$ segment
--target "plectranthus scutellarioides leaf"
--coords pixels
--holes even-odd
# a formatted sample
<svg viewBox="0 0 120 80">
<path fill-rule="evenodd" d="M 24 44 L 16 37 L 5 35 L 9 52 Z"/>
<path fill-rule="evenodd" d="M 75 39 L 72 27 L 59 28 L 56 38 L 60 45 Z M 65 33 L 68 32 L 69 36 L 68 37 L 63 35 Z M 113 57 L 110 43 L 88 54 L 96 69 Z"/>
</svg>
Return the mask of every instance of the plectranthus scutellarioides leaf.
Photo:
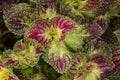
<svg viewBox="0 0 120 80">
<path fill-rule="evenodd" d="M 79 25 L 79 27 L 71 31 L 66 32 L 65 39 L 63 41 L 67 48 L 71 51 L 76 51 L 84 46 L 82 46 L 84 43 L 84 38 L 85 38 L 89 36 L 89 32 L 88 34 L 84 28 L 82 28 L 81 29 L 82 25 Z"/>
<path fill-rule="evenodd" d="M 101 71 L 99 66 L 97 66 L 99 65 L 91 61 L 88 61 L 86 56 L 84 55 L 85 56 L 81 55 L 77 55 L 75 60 L 71 67 L 66 74 L 69 79 L 67 80 L 97 80 L 101 78 L 100 75 L 102 71 Z"/>
<path fill-rule="evenodd" d="M 39 60 L 40 55 L 42 54 L 42 49 L 41 51 L 40 45 L 37 45 L 39 44 L 35 41 L 31 39 L 28 40 L 24 42 L 22 41 L 24 40 L 17 41 L 14 46 L 13 50 L 9 51 L 5 51 L 3 56 L 1 57 L 5 60 L 6 60 L 4 63 L 5 65 L 9 67 L 9 66 L 12 67 L 16 68 L 17 69 L 23 69 L 28 67 L 32 67 L 37 64 L 37 63 Z"/>
<path fill-rule="evenodd" d="M 112 59 L 112 50 L 110 46 L 106 43 L 104 41 L 98 40 L 92 40 L 94 41 L 90 41 L 87 46 L 87 52 L 90 57 L 90 60 L 93 62 L 97 63 L 99 66 L 101 70 L 102 71 L 101 76 L 103 76 L 108 72 L 112 70 L 114 66 Z"/>
<path fill-rule="evenodd" d="M 108 22 L 109 22 L 106 16 L 99 16 L 93 20 L 92 23 L 86 23 L 88 22 L 84 23 L 84 25 L 86 30 L 88 34 L 91 34 L 87 37 L 91 38 L 94 38 L 99 37 L 105 32 L 108 27 Z"/>
<path fill-rule="evenodd" d="M 73 62 L 74 58 L 73 54 L 67 49 L 63 42 L 52 42 L 52 44 L 51 44 L 49 49 L 48 49 L 46 53 L 43 57 L 44 60 L 49 64 L 59 73 L 63 74 L 64 73 L 69 69 Z"/>
<path fill-rule="evenodd" d="M 13 4 L 8 6 L 4 11 L 3 17 L 5 21 L 4 21 L 7 27 L 10 31 L 16 35 L 23 35 L 27 28 L 29 27 L 30 23 L 30 16 L 32 12 L 32 10 L 29 4 L 25 3 L 20 3 L 18 4 Z"/>
<path fill-rule="evenodd" d="M 114 48 L 113 51 L 113 57 L 112 55 L 113 61 L 115 65 L 113 69 L 111 74 L 114 75 L 118 75 L 119 77 L 120 73 L 120 65 L 119 67 L 120 63 L 120 43 L 117 43 Z"/>
<path fill-rule="evenodd" d="M 29 27 L 25 33 L 25 35 L 24 35 L 26 39 L 31 38 L 39 42 L 40 44 L 45 45 L 50 43 L 51 41 L 50 40 L 51 36 L 50 39 L 48 36 L 47 38 L 47 32 L 49 34 L 49 33 L 50 31 L 46 29 L 48 28 L 49 30 L 49 27 L 47 21 L 40 19 L 41 20 L 36 20 L 31 24 L 30 29 Z M 50 35 L 48 35 L 49 37 Z M 45 34 L 46 32 L 46 35 Z"/>
<path fill-rule="evenodd" d="M 99 5 L 101 6 L 98 6 L 95 12 L 96 16 L 105 15 L 107 13 L 108 16 L 111 17 L 116 14 L 118 10 L 116 9 L 118 9 L 119 1 L 120 0 L 102 0 L 101 4 Z"/>
<path fill-rule="evenodd" d="M 3 66 L 3 61 L 4 60 L 0 59 L 0 80 L 19 80 L 15 74 L 13 73 L 11 69 L 8 69 Z"/>
</svg>

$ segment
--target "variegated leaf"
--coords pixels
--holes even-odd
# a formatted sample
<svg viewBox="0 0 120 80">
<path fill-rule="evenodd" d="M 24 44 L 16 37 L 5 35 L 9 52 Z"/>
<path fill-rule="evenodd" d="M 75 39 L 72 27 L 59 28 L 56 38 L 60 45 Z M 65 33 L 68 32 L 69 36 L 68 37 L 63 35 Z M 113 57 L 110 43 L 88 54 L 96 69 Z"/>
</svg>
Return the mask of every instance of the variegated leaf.
<svg viewBox="0 0 120 80">
<path fill-rule="evenodd" d="M 17 35 L 23 35 L 26 29 L 29 27 L 30 23 L 30 15 L 32 12 L 32 11 L 29 5 L 24 3 L 22 4 L 23 3 L 16 5 L 11 5 L 9 10 L 9 8 L 4 11 L 4 13 L 3 17 L 5 21 L 5 23 L 8 29 L 13 33 Z M 23 7 L 24 5 L 24 9 Z"/>
<path fill-rule="evenodd" d="M 61 73 L 61 74 L 66 72 L 70 67 L 72 65 L 73 57 L 70 51 L 68 51 L 65 45 L 61 42 L 56 43 L 55 41 L 55 43 L 53 42 L 50 47 L 50 48 L 47 52 L 45 56 L 43 56 L 43 59 L 53 67 L 57 72 Z"/>
<path fill-rule="evenodd" d="M 95 40 L 88 43 L 88 45 L 87 50 L 88 48 L 88 55 L 90 55 L 90 60 L 98 64 L 102 72 L 101 74 L 103 77 L 105 73 L 106 75 L 106 72 L 111 71 L 113 69 L 114 65 L 112 61 L 112 50 L 108 44 L 103 41 L 97 40 Z"/>
<path fill-rule="evenodd" d="M 113 50 L 113 54 L 112 58 L 115 65 L 112 71 L 113 73 L 110 74 L 115 75 L 120 75 L 120 66 L 119 68 L 120 62 L 120 44 L 118 44 L 120 43 L 116 44 Z"/>
<path fill-rule="evenodd" d="M 100 79 L 100 75 L 102 71 L 100 69 L 98 65 L 98 64 L 95 63 L 90 61 L 86 61 L 86 57 L 85 56 L 81 56 L 79 55 L 77 56 L 76 57 L 75 62 L 74 62 L 69 70 L 68 74 L 67 72 L 67 76 L 68 76 L 70 80 L 96 80 Z"/>
</svg>

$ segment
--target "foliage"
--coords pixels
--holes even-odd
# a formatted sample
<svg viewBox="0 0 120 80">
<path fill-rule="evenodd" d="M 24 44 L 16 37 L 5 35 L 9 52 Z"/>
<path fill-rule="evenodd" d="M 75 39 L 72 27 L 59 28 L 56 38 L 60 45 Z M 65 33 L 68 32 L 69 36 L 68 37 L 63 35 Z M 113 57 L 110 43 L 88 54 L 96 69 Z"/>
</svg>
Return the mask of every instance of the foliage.
<svg viewBox="0 0 120 80">
<path fill-rule="evenodd" d="M 120 4 L 119 0 L 9 0 L 5 0 L 0 3 L 0 60 L 0 80 L 120 80 Z"/>
</svg>

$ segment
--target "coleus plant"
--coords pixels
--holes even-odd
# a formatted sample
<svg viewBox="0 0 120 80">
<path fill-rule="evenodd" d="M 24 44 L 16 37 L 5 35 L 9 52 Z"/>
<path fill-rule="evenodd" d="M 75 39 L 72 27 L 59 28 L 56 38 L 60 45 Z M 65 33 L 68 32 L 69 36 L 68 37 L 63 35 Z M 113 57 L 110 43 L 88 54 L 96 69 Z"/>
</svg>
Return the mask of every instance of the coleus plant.
<svg viewBox="0 0 120 80">
<path fill-rule="evenodd" d="M 114 72 L 115 75 L 119 75 L 120 70 L 119 65 L 119 50 L 115 51 L 119 42 L 119 29 L 109 32 L 107 30 L 111 29 L 110 22 L 113 17 L 116 16 L 119 10 L 119 5 L 118 0 L 66 0 L 29 0 L 30 4 L 28 3 L 22 3 L 7 5 L 3 10 L 3 16 L 4 22 L 9 31 L 16 36 L 20 37 L 15 43 L 13 48 L 9 49 L 3 51 L 0 58 L 2 63 L 1 64 L 0 76 L 1 80 L 57 80 L 102 80 L 110 72 Z M 110 36 L 108 34 L 115 36 L 115 39 Z M 113 24 L 115 26 L 119 27 L 119 24 Z M 9 79 L 9 74 L 13 79 Z"/>
</svg>

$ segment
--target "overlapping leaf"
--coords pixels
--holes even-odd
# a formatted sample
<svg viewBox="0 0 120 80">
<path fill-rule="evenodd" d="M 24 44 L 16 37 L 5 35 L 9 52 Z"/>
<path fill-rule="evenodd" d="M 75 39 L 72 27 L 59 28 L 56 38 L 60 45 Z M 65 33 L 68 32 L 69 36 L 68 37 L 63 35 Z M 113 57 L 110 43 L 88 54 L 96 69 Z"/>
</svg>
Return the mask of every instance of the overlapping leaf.
<svg viewBox="0 0 120 80">
<path fill-rule="evenodd" d="M 17 75 L 13 74 L 12 70 L 8 69 L 3 66 L 3 61 L 4 60 L 0 59 L 0 79 L 3 80 L 20 80 L 15 76 Z"/>
<path fill-rule="evenodd" d="M 69 79 L 67 80 L 95 80 L 100 79 L 100 75 L 102 71 L 100 69 L 98 65 L 98 64 L 95 63 L 90 61 L 86 61 L 86 57 L 84 56 L 82 56 L 78 55 L 77 57 L 76 55 L 76 60 L 75 61 L 72 65 L 70 69 L 67 74 L 67 75 Z"/>
<path fill-rule="evenodd" d="M 6 61 L 4 62 L 5 66 L 9 67 L 13 67 L 18 69 L 22 69 L 26 68 L 30 66 L 32 67 L 37 64 L 37 63 L 39 59 L 39 57 L 42 53 L 42 51 L 39 45 L 35 45 L 37 44 L 39 43 L 37 43 L 33 40 L 29 40 L 23 43 L 23 41 L 21 40 L 17 42 L 14 46 L 14 50 L 9 51 L 5 51 L 3 56 L 1 57 Z"/>
<path fill-rule="evenodd" d="M 68 51 L 66 47 L 62 42 L 58 43 L 55 42 L 51 44 L 50 49 L 49 48 L 46 54 L 43 58 L 43 59 L 51 65 L 56 71 L 60 73 L 64 73 L 69 69 L 72 64 L 72 62 L 74 59 L 74 58 L 70 51 Z"/>
<path fill-rule="evenodd" d="M 119 68 L 120 62 L 120 44 L 118 42 L 117 46 L 116 44 L 113 50 L 113 54 L 114 53 L 112 57 L 113 59 L 113 61 L 115 65 L 112 71 L 112 74 L 117 75 L 119 76 L 120 74 L 120 66 Z"/>
<path fill-rule="evenodd" d="M 103 41 L 98 41 L 100 40 L 96 41 L 92 41 L 89 43 L 88 44 L 88 48 L 87 46 L 88 51 L 88 55 L 92 56 L 90 58 L 90 60 L 98 64 L 100 68 L 102 71 L 101 75 L 105 76 L 104 75 L 105 73 L 112 70 L 114 66 L 113 62 L 112 61 L 112 50 L 108 44 Z"/>
<path fill-rule="evenodd" d="M 21 4 L 18 4 L 14 5 L 16 4 L 12 5 L 8 6 L 8 7 L 4 12 L 4 16 L 3 17 L 5 21 L 5 23 L 8 29 L 13 33 L 17 35 L 23 35 L 26 29 L 29 27 L 30 23 L 30 15 L 32 11 L 32 10 L 28 4 L 24 3 L 19 3 Z"/>
</svg>

